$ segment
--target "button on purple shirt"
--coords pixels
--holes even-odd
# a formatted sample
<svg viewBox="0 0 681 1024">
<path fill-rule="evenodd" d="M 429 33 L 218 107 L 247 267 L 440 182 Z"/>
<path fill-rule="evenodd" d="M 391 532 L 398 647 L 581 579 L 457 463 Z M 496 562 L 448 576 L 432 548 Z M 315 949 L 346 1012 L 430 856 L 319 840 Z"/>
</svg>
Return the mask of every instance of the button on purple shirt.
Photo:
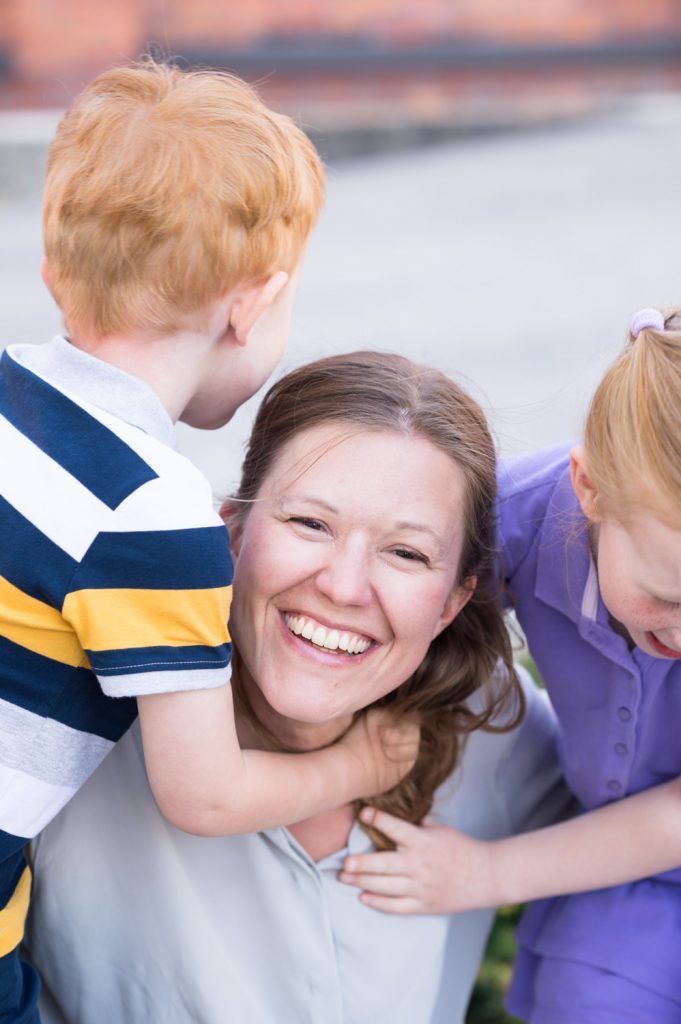
<svg viewBox="0 0 681 1024">
<path fill-rule="evenodd" d="M 562 735 L 562 760 L 566 780 L 586 810 L 681 776 L 681 661 L 655 658 L 635 647 L 630 650 L 624 638 L 610 628 L 590 551 L 587 525 L 569 480 L 569 446 L 563 445 L 506 462 L 499 475 L 499 541 L 503 574 L 514 600 L 515 610 L 559 718 Z M 681 868 L 641 883 L 536 904 L 527 914 L 520 931 L 521 940 L 537 954 L 571 957 L 625 974 L 642 984 L 681 999 Z"/>
</svg>

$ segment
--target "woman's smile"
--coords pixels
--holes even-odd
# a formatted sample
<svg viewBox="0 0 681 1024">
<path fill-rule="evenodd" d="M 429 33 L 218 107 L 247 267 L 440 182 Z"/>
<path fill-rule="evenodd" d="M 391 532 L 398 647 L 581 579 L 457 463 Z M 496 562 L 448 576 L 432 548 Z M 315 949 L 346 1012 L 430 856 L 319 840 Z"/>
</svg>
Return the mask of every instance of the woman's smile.
<svg viewBox="0 0 681 1024">
<path fill-rule="evenodd" d="M 284 620 L 289 631 L 296 636 L 309 643 L 330 652 L 341 652 L 346 655 L 354 656 L 365 653 L 372 645 L 372 639 L 342 626 L 329 628 L 316 619 L 306 615 L 299 614 L 285 613 Z"/>
</svg>

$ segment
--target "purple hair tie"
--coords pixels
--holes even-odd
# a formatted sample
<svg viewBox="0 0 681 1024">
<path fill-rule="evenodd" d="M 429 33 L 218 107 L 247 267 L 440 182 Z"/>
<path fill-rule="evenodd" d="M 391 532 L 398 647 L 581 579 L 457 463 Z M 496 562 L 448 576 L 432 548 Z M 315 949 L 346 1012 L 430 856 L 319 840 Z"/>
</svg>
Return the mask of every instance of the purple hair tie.
<svg viewBox="0 0 681 1024">
<path fill-rule="evenodd" d="M 662 313 L 658 310 L 654 308 L 644 308 L 635 313 L 632 317 L 630 322 L 629 329 L 631 336 L 636 340 L 641 330 L 647 328 L 653 328 L 659 331 L 664 331 L 665 327 L 665 319 Z"/>
</svg>

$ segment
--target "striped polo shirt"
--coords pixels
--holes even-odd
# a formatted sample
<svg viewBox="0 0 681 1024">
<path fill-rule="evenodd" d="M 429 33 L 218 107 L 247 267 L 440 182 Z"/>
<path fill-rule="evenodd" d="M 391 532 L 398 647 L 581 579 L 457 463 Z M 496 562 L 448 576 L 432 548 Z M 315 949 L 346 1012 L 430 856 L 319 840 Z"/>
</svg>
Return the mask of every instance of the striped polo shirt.
<svg viewBox="0 0 681 1024">
<path fill-rule="evenodd" d="M 137 695 L 214 687 L 228 681 L 231 649 L 227 629 L 232 570 L 227 532 L 214 508 L 209 483 L 174 447 L 174 427 L 154 392 L 142 382 L 92 357 L 58 337 L 44 346 L 11 346 L 0 359 L 0 957 L 11 951 L 20 939 L 28 898 L 29 877 L 21 851 L 78 789 L 134 720 Z"/>
</svg>

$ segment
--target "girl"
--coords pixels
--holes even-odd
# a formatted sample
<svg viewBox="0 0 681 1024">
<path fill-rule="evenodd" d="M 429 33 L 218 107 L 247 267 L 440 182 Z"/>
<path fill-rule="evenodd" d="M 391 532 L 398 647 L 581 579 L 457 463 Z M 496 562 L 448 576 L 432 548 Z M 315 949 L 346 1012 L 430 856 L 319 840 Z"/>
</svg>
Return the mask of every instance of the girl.
<svg viewBox="0 0 681 1024">
<path fill-rule="evenodd" d="M 363 902 L 390 913 L 437 913 L 552 897 L 529 908 L 519 931 L 521 948 L 509 999 L 510 1010 L 532 1024 L 639 1021 L 643 1024 L 681 1022 L 681 742 L 681 422 L 681 309 L 666 316 L 649 308 L 633 316 L 626 349 L 607 372 L 591 403 L 582 446 L 551 449 L 517 460 L 501 472 L 499 502 L 501 566 L 519 618 L 560 720 L 565 777 L 588 815 L 529 834 L 486 844 L 432 824 L 420 829 L 370 808 L 362 816 L 396 843 L 396 851 L 347 858 L 342 880 L 364 888 Z"/>
</svg>

